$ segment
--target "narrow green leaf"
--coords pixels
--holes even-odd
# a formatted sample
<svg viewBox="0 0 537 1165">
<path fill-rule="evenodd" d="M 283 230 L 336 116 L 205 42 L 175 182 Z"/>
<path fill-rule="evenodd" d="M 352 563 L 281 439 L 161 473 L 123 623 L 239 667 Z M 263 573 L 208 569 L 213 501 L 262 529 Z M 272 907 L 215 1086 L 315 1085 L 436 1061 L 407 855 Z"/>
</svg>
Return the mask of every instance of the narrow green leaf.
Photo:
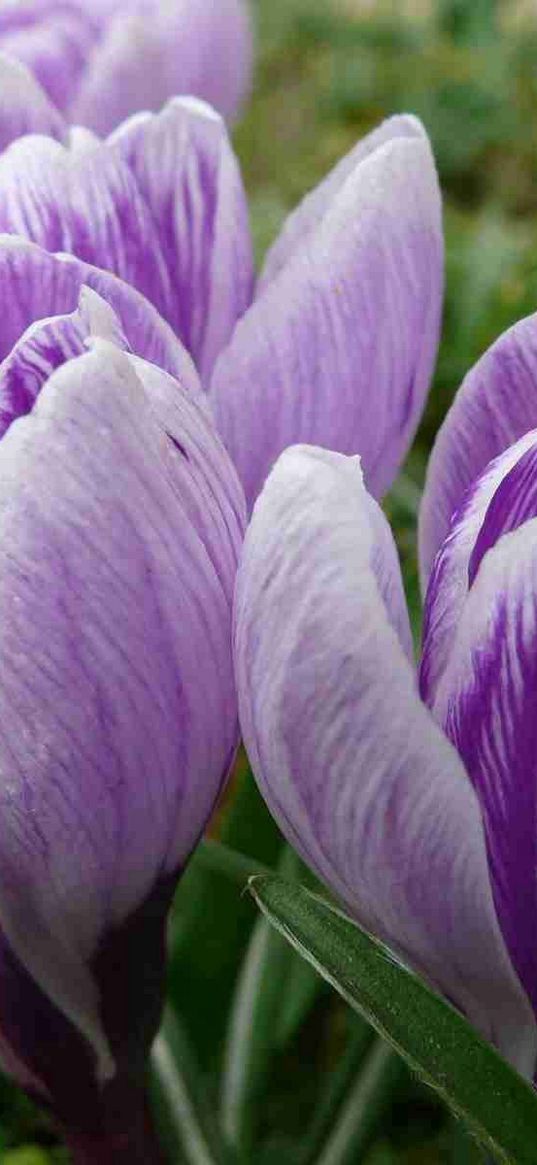
<svg viewBox="0 0 537 1165">
<path fill-rule="evenodd" d="M 238 977 L 229 1024 L 222 1089 L 221 1119 L 227 1138 L 249 1158 L 254 1140 L 258 1105 L 277 1043 L 278 1023 L 291 967 L 296 958 L 295 953 L 265 918 L 260 917 L 256 924 Z M 292 849 L 285 848 L 280 865 L 280 871 L 289 877 L 297 876 L 300 868 L 299 860 Z"/>
<path fill-rule="evenodd" d="M 351 1034 L 346 1048 L 337 1065 L 329 1074 L 325 1091 L 319 1101 L 314 1119 L 306 1137 L 300 1160 L 302 1165 L 313 1165 L 337 1120 L 337 1115 L 345 1101 L 352 1083 L 357 1077 L 361 1065 L 374 1039 L 374 1033 L 369 1023 L 360 1016 L 350 1014 L 349 1018 L 353 1020 Z M 302 960 L 305 966 L 312 968 L 306 961 Z"/>
<path fill-rule="evenodd" d="M 192 860 L 193 867 L 220 874 L 241 888 L 245 888 L 250 877 L 254 875 L 260 875 L 273 874 L 274 870 L 223 843 L 213 839 L 205 839 L 199 845 Z"/>
<path fill-rule="evenodd" d="M 204 1081 L 185 1033 L 177 1017 L 168 1009 L 165 1015 L 163 1026 L 153 1046 L 151 1057 L 150 1093 L 160 1133 L 174 1165 L 234 1165 L 235 1159 L 232 1150 L 225 1142 L 216 1122 L 205 1090 Z"/>
<path fill-rule="evenodd" d="M 465 1019 L 397 959 L 395 955 L 326 902 L 301 887 L 294 886 L 277 877 L 250 879 L 249 888 L 260 909 L 286 938 L 355 1009 L 366 1016 L 379 1033 L 388 1040 L 427 1084 L 434 1088 L 481 1142 L 503 1165 L 534 1165 L 537 1158 L 537 1098 L 529 1085 L 474 1030 Z"/>
<path fill-rule="evenodd" d="M 323 1151 L 318 1159 L 317 1165 L 351 1165 L 360 1160 L 382 1119 L 391 1100 L 394 1089 L 404 1073 L 404 1067 L 400 1058 L 384 1040 L 376 1039 L 370 1051 L 353 1087 L 350 1091 L 335 1123 Z"/>
</svg>

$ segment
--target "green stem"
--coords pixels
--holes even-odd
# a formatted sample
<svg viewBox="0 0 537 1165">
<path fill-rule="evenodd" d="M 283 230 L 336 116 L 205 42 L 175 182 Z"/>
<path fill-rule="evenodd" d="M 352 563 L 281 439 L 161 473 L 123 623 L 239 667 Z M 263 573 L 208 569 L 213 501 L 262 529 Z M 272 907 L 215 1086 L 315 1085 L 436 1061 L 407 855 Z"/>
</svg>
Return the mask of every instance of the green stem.
<svg viewBox="0 0 537 1165">
<path fill-rule="evenodd" d="M 358 1076 L 356 1083 L 349 1093 L 327 1142 L 317 1161 L 317 1165 L 353 1165 L 360 1160 L 386 1109 L 392 1098 L 394 1090 L 405 1070 L 401 1060 L 383 1040 L 377 1038 Z"/>
</svg>

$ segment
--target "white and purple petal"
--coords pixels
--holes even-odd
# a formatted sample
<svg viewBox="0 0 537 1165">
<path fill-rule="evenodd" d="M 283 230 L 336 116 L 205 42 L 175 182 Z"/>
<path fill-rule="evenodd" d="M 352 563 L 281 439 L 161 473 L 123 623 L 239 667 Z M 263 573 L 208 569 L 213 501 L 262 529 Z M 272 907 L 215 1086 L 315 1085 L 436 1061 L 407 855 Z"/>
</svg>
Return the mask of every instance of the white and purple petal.
<svg viewBox="0 0 537 1165">
<path fill-rule="evenodd" d="M 335 193 L 315 230 L 301 224 L 303 239 L 237 325 L 230 343 L 216 364 L 210 393 L 217 423 L 237 467 L 251 507 L 271 467 L 283 449 L 297 441 L 307 441 L 344 452 L 361 454 L 368 489 L 378 497 L 390 486 L 416 428 L 426 396 L 437 347 L 443 283 L 443 252 L 440 197 L 433 158 L 425 135 L 393 136 L 357 162 Z"/>
<path fill-rule="evenodd" d="M 111 1075 L 135 1037 L 125 1029 L 122 1048 L 105 995 L 107 949 L 111 942 L 116 963 L 122 933 L 128 951 L 130 922 L 159 888 L 181 869 L 206 822 L 232 758 L 237 730 L 231 651 L 231 608 L 235 568 L 243 531 L 243 498 L 233 469 L 203 410 L 170 378 L 104 340 L 96 340 L 92 351 L 58 368 L 43 387 L 31 414 L 13 423 L 0 443 L 0 702 L 2 729 L 0 736 L 2 835 L 0 842 L 0 917 L 8 949 L 51 1004 L 85 1037 L 98 1056 L 101 1079 Z M 126 959 L 135 995 L 137 959 Z"/>
<path fill-rule="evenodd" d="M 62 141 L 67 133 L 67 127 L 59 111 L 53 106 L 33 75 L 22 63 L 0 51 L 0 153 L 14 140 L 26 134 L 45 134 Z M 0 46 L 2 42 L 0 34 Z"/>
<path fill-rule="evenodd" d="M 456 629 L 479 564 L 487 548 L 496 542 L 501 533 L 511 530 L 529 518 L 537 515 L 537 509 L 533 474 L 537 445 L 537 432 L 531 431 L 493 461 L 469 488 L 453 518 L 450 530 L 436 557 L 427 588 L 424 614 L 423 651 L 420 669 L 420 688 L 422 697 L 429 706 L 434 702 L 436 690 L 447 664 L 453 645 Z"/>
<path fill-rule="evenodd" d="M 537 686 L 537 520 L 532 518 L 502 536 L 488 548 L 480 562 L 458 622 L 450 655 L 436 692 L 433 713 L 461 755 L 480 801 L 485 827 L 495 905 L 509 954 L 527 993 L 537 1010 L 537 951 L 535 940 L 537 925 L 537 724 L 535 712 L 535 693 Z M 537 472 L 533 455 L 533 476 Z M 489 520 L 496 526 L 494 513 Z"/>
<path fill-rule="evenodd" d="M 241 729 L 261 791 L 289 840 L 364 926 L 381 937 L 464 1010 L 474 1024 L 525 1072 L 531 1073 L 535 1055 L 536 1028 L 531 1009 L 510 962 L 494 910 L 479 802 L 458 756 L 418 698 L 413 671 L 401 648 L 379 584 L 370 507 L 355 460 L 301 448 L 290 450 L 278 461 L 256 506 L 247 535 L 238 578 L 235 620 L 235 654 Z"/>
<path fill-rule="evenodd" d="M 460 506 L 466 491 L 491 461 L 530 430 L 537 427 L 537 314 L 520 321 L 507 331 L 491 346 L 465 378 L 438 434 L 429 463 L 420 516 L 420 566 L 424 593 L 436 555 L 448 532 L 454 513 Z"/>
</svg>

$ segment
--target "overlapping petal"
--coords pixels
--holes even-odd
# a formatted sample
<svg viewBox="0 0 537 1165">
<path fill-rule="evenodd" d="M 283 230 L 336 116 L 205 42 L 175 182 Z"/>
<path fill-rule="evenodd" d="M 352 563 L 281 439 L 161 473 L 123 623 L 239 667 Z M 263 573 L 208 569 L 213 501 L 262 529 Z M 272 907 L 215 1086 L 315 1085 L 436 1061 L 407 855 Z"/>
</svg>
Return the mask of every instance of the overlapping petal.
<svg viewBox="0 0 537 1165">
<path fill-rule="evenodd" d="M 424 616 L 423 651 L 420 670 L 420 688 L 423 699 L 429 704 L 433 704 L 437 687 L 448 661 L 457 627 L 469 591 L 486 547 L 497 541 L 499 534 L 537 514 L 533 469 L 537 440 L 537 432 L 531 431 L 491 463 L 466 492 L 459 510 L 455 513 L 450 531 L 436 558 L 427 589 Z"/>
<path fill-rule="evenodd" d="M 484 555 L 462 611 L 449 659 L 436 694 L 432 711 L 460 753 L 480 800 L 486 831 L 490 868 L 496 909 L 511 958 L 533 1004 L 537 1005 L 537 955 L 534 938 L 534 921 L 537 916 L 537 730 L 535 707 L 537 640 L 537 521 L 535 517 L 502 538 Z"/>
<path fill-rule="evenodd" d="M 211 390 L 212 402 L 220 431 L 239 471 L 250 507 L 279 452 L 295 441 L 309 441 L 347 453 L 361 453 L 368 487 L 378 497 L 388 488 L 407 449 L 421 413 L 436 353 L 442 293 L 442 244 L 440 199 L 433 160 L 426 138 L 417 134 L 389 139 L 357 162 L 339 187 L 315 230 L 299 220 L 300 243 L 237 325 L 231 342 L 216 364 Z"/>
<path fill-rule="evenodd" d="M 124 336 L 133 352 L 158 365 L 178 378 L 183 385 L 194 392 L 199 391 L 199 381 L 190 357 L 170 328 L 153 307 L 139 292 L 112 274 L 92 267 L 69 255 L 53 255 L 24 239 L 3 234 L 0 238 L 0 284 L 3 308 L 0 318 L 0 360 L 6 359 L 29 326 L 38 321 L 77 310 L 81 288 L 86 284 L 111 305 L 119 319 Z"/>
<path fill-rule="evenodd" d="M 222 119 L 205 104 L 189 99 L 175 99 L 158 116 L 142 115 L 129 121 L 106 143 L 85 132 L 73 132 L 67 146 L 43 136 L 28 136 L 16 141 L 0 158 L 0 230 L 29 238 L 51 252 L 70 252 L 85 262 L 115 274 L 145 295 L 192 353 L 204 379 L 208 379 L 218 353 L 228 341 L 238 318 L 251 302 L 253 279 L 253 260 L 246 201 L 240 173 Z"/>
<path fill-rule="evenodd" d="M 507 955 L 494 910 L 479 804 L 460 760 L 417 696 L 413 673 L 391 624 L 372 564 L 375 555 L 369 507 L 355 462 L 320 450 L 293 449 L 280 458 L 257 504 L 247 536 L 239 575 L 236 606 L 235 651 L 241 725 L 248 752 L 263 795 L 290 841 L 366 927 L 386 940 L 462 1008 L 474 1023 L 525 1071 L 531 1071 L 535 1050 L 535 1022 Z"/>
<path fill-rule="evenodd" d="M 52 104 L 30 71 L 18 61 L 0 52 L 0 90 L 2 99 L 0 106 L 0 151 L 4 150 L 12 141 L 25 134 L 46 134 L 60 141 L 66 136 L 67 128 L 61 115 Z"/>
<path fill-rule="evenodd" d="M 243 499 L 234 471 L 204 412 L 170 377 L 100 339 L 91 352 L 58 368 L 43 387 L 31 414 L 13 424 L 0 443 L 0 719 L 2 834 L 0 845 L 0 912 L 7 943 L 36 985 L 91 1042 L 99 1058 L 101 1077 L 114 1068 L 92 963 L 111 935 L 141 908 L 156 886 L 182 866 L 205 823 L 233 756 L 237 729 L 230 632 L 234 570 L 243 532 Z"/>
<path fill-rule="evenodd" d="M 420 566 L 424 592 L 437 553 L 447 534 L 453 515 L 460 505 L 466 490 L 483 471 L 490 461 L 537 425 L 537 314 L 520 321 L 502 335 L 488 350 L 466 377 L 440 430 L 430 459 L 420 516 Z"/>
</svg>

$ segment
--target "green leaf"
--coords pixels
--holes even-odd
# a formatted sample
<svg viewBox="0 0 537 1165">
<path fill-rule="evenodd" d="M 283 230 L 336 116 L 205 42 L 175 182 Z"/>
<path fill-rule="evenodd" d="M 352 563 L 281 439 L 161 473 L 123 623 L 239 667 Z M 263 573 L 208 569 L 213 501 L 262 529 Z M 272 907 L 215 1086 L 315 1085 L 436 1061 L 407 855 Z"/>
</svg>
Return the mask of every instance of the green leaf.
<svg viewBox="0 0 537 1165">
<path fill-rule="evenodd" d="M 329 1137 L 348 1095 L 353 1081 L 357 1079 L 361 1065 L 374 1039 L 374 1034 L 370 1026 L 360 1015 L 350 1015 L 353 1022 L 349 1042 L 337 1065 L 328 1076 L 325 1090 L 319 1101 L 311 1127 L 307 1133 L 300 1159 L 301 1165 L 313 1165 L 317 1160 L 319 1153 Z M 308 962 L 302 959 L 303 964 L 313 970 Z"/>
<path fill-rule="evenodd" d="M 537 1154 L 537 1098 L 529 1085 L 474 1030 L 465 1019 L 397 959 L 383 944 L 371 937 L 339 911 L 301 887 L 293 886 L 276 877 L 250 879 L 249 888 L 260 909 L 288 940 L 348 1002 L 384 1036 L 428 1085 L 435 1089 L 457 1115 L 463 1118 L 477 1139 L 505 1165 L 534 1165 Z"/>
<path fill-rule="evenodd" d="M 389 1045 L 378 1038 L 374 1043 L 328 1137 L 326 1145 L 317 1160 L 317 1165 L 352 1165 L 361 1160 L 391 1101 L 394 1089 L 405 1071 L 402 1062 Z"/>
</svg>

